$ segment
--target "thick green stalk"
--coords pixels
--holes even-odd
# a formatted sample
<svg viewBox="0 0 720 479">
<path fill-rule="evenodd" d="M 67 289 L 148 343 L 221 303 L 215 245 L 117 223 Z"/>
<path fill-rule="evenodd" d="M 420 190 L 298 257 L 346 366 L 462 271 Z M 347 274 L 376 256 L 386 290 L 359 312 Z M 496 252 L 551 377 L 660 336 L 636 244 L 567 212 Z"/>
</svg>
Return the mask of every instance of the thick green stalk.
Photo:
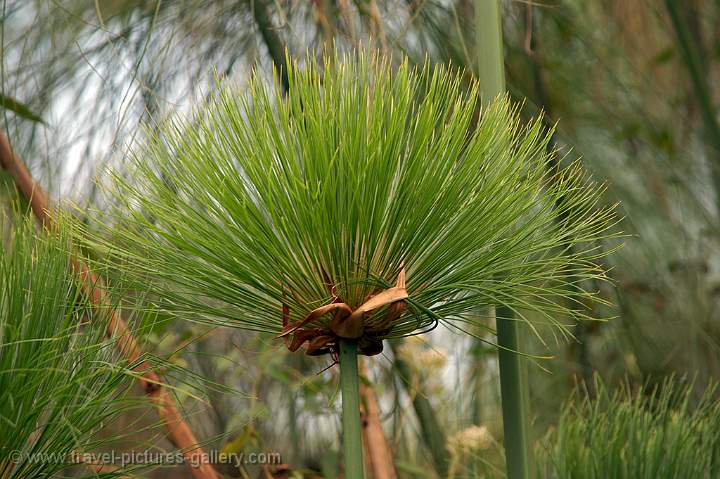
<svg viewBox="0 0 720 479">
<path fill-rule="evenodd" d="M 511 320 L 512 312 L 503 306 L 497 308 L 497 337 L 500 348 L 499 353 L 500 376 L 507 472 L 508 479 L 525 479 L 529 477 L 529 452 L 527 434 L 528 403 L 527 390 L 527 378 L 523 369 L 522 358 L 513 351 L 518 351 L 520 343 L 517 321 Z M 477 47 L 479 56 L 478 73 L 483 104 L 487 104 L 505 91 L 502 32 L 501 0 L 475 0 Z"/>
<path fill-rule="evenodd" d="M 357 341 L 341 339 L 339 344 L 340 348 L 339 356 L 342 403 L 343 446 L 344 450 L 345 474 L 346 479 L 363 479 L 363 462 L 360 411 L 359 378 L 358 372 Z"/>
<path fill-rule="evenodd" d="M 514 351 L 520 350 L 520 338 L 516 320 L 509 319 L 497 319 L 497 333 L 498 343 L 501 347 L 498 353 L 499 361 L 504 433 L 504 446 L 506 455 L 507 475 L 508 479 L 529 478 L 529 471 L 527 428 L 528 421 L 527 414 L 527 387 L 526 374 L 522 362 L 523 358 Z M 497 316 L 509 317 L 513 312 L 504 307 L 497 307 Z"/>
<path fill-rule="evenodd" d="M 500 0 L 475 0 L 476 31 L 477 39 L 476 47 L 479 55 L 478 74 L 483 104 L 490 103 L 496 96 L 505 92 L 505 83 L 503 53 L 501 21 L 501 9 Z"/>
</svg>

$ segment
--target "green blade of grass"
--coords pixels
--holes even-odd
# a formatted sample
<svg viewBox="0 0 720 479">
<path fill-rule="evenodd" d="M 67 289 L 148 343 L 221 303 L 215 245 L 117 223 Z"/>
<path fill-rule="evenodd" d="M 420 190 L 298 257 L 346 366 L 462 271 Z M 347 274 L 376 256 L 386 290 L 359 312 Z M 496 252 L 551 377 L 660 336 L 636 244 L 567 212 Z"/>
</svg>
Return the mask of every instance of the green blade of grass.
<svg viewBox="0 0 720 479">
<path fill-rule="evenodd" d="M 13 98 L 2 93 L 0 93 L 0 106 L 15 113 L 20 117 L 39 123 L 45 124 L 44 120 L 38 115 L 33 112 L 28 106 Z"/>
</svg>

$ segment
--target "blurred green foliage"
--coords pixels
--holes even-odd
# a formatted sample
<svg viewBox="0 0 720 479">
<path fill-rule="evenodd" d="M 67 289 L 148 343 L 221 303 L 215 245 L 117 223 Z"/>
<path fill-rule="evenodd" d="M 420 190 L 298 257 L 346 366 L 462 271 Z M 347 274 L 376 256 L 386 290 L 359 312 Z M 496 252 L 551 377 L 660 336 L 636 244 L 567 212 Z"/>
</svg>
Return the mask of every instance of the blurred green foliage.
<svg viewBox="0 0 720 479">
<path fill-rule="evenodd" d="M 599 479 L 604 478 L 631 479 L 713 478 L 720 474 L 720 403 L 715 386 L 710 386 L 699 399 L 694 397 L 693 384 L 671 377 L 653 386 L 646 386 L 635 389 L 625 386 L 610 392 L 599 380 L 595 386 L 596 396 L 590 398 L 584 388 L 577 388 L 554 428 L 537 444 L 539 477 L 566 479 Z"/>
</svg>

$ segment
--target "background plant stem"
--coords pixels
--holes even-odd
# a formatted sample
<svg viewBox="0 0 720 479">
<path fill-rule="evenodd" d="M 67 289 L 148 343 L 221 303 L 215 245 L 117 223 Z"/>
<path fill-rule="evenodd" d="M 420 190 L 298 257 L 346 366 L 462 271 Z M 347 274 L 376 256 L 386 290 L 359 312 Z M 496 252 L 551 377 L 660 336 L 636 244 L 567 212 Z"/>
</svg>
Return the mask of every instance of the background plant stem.
<svg viewBox="0 0 720 479">
<path fill-rule="evenodd" d="M 497 96 L 505 92 L 505 83 L 502 38 L 501 19 L 501 9 L 500 0 L 475 0 L 475 10 L 478 59 L 478 76 L 483 104 L 489 103 Z"/>
<path fill-rule="evenodd" d="M 289 86 L 288 71 L 285 54 L 287 47 L 277 32 L 277 28 L 273 26 L 271 17 L 268 11 L 268 5 L 266 1 L 262 0 L 255 0 L 253 4 L 253 15 L 259 31 L 264 41 L 274 65 L 278 72 L 285 93 L 289 90 Z"/>
<path fill-rule="evenodd" d="M 395 469 L 393 452 L 385 437 L 380 416 L 380 411 L 376 394 L 368 376 L 367 360 L 360 363 L 360 369 L 363 379 L 360 384 L 360 392 L 362 403 L 362 424 L 367 468 L 369 472 L 369 476 L 375 479 L 397 479 L 397 473 Z"/>
<path fill-rule="evenodd" d="M 496 310 L 497 336 L 499 347 L 499 361 L 505 449 L 507 469 L 507 478 L 512 479 L 524 479 L 529 477 L 529 455 L 527 433 L 527 378 L 523 371 L 522 358 L 514 352 L 519 350 L 520 341 L 517 321 L 512 319 L 512 311 L 500 305 Z M 475 4 L 478 59 L 478 76 L 483 105 L 487 104 L 505 91 L 501 5 L 500 0 L 476 0 Z"/>
<path fill-rule="evenodd" d="M 361 432 L 357 348 L 357 341 L 341 339 L 339 343 L 340 349 L 340 377 L 342 400 L 342 413 L 343 443 L 346 479 L 363 479 L 362 439 Z"/>
<path fill-rule="evenodd" d="M 678 46 L 692 83 L 693 89 L 705 128 L 707 142 L 713 150 L 710 160 L 710 165 L 715 189 L 716 202 L 720 209 L 720 125 L 717 120 L 712 98 L 712 93 L 703 69 L 700 47 L 694 40 L 687 22 L 687 11 L 692 7 L 686 3 L 675 0 L 666 0 L 665 5 L 677 37 Z"/>
<path fill-rule="evenodd" d="M 421 432 L 421 439 L 431 454 L 434 467 L 440 477 L 446 477 L 449 469 L 449 455 L 447 449 L 447 438 L 434 409 L 422 387 L 422 381 L 417 381 L 417 386 L 413 380 L 414 375 L 409 364 L 399 355 L 399 347 L 403 340 L 389 340 L 393 352 L 395 369 L 402 385 L 411 399 Z M 415 385 L 415 391 L 411 385 Z"/>
</svg>

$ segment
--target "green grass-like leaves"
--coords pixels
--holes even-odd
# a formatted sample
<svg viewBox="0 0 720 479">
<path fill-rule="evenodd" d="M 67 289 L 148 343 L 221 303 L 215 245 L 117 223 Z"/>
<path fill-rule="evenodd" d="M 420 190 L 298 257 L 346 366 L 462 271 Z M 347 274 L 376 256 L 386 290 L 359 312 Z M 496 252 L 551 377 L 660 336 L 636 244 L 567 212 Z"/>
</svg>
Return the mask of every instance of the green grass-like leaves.
<svg viewBox="0 0 720 479">
<path fill-rule="evenodd" d="M 124 393 L 131 380 L 117 356 L 113 342 L 104 338 L 107 318 L 85 300 L 71 270 L 67 253 L 67 238 L 61 234 L 38 239 L 33 223 L 28 220 L 20 223 L 12 232 L 8 241 L 0 244 L 0 478 L 52 477 L 83 458 L 82 454 L 97 452 L 97 448 L 108 445 L 107 441 L 96 435 L 98 430 L 133 405 L 133 401 L 125 397 Z M 86 477 L 98 477 L 93 470 L 83 468 Z M 118 477 L 118 473 L 106 472 L 100 477 Z"/>
<path fill-rule="evenodd" d="M 539 119 L 524 126 L 516 109 L 503 98 L 479 112 L 478 84 L 464 85 L 461 74 L 438 66 L 413 69 L 405 62 L 396 67 L 389 60 L 357 54 L 343 56 L 325 57 L 322 68 L 309 58 L 302 67 L 290 61 L 289 94 L 283 97 L 279 84 L 267 85 L 256 75 L 243 93 L 231 82 L 222 82 L 218 90 L 188 118 L 175 117 L 129 154 L 133 165 L 128 175 L 115 174 L 108 189 L 111 206 L 82 233 L 88 243 L 143 284 L 148 280 L 165 307 L 191 319 L 274 333 L 282 330 L 283 304 L 288 305 L 291 322 L 303 319 L 311 310 L 332 301 L 328 281 L 340 299 L 354 309 L 382 289 L 393 286 L 403 267 L 407 275 L 408 307 L 385 336 L 406 336 L 435 326 L 439 320 L 460 329 L 484 305 L 505 304 L 518 311 L 536 311 L 556 325 L 559 317 L 585 317 L 582 305 L 594 296 L 567 283 L 605 277 L 596 260 L 604 254 L 597 246 L 615 220 L 612 207 L 598 206 L 599 188 L 585 180 L 578 163 L 549 176 L 548 136 Z M 366 325 L 384 319 L 386 306 L 365 317 Z M 325 315 L 308 326 L 325 327 L 330 319 Z"/>
<path fill-rule="evenodd" d="M 693 387 L 677 383 L 671 378 L 654 388 L 644 387 L 635 392 L 623 387 L 612 393 L 599 384 L 597 398 L 591 399 L 578 391 L 563 411 L 556 429 L 552 430 L 538 448 L 538 458 L 542 477 L 562 479 L 708 479 L 720 476 L 720 404 L 715 386 L 710 386 L 700 400 L 693 400 Z"/>
</svg>

